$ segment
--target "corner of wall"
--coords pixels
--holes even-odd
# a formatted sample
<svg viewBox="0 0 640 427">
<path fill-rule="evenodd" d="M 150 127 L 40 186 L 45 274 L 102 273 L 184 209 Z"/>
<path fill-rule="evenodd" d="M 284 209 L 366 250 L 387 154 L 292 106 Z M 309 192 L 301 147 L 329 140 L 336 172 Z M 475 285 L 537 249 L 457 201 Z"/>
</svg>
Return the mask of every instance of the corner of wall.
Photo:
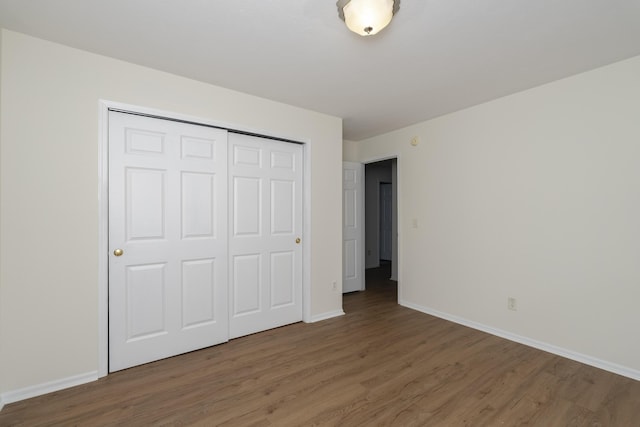
<svg viewBox="0 0 640 427">
<path fill-rule="evenodd" d="M 337 310 L 335 310 L 323 313 L 317 314 L 313 316 L 308 320 L 310 321 L 305 321 L 305 323 L 313 323 L 318 322 L 345 315 L 345 312 L 341 309 Z"/>
</svg>

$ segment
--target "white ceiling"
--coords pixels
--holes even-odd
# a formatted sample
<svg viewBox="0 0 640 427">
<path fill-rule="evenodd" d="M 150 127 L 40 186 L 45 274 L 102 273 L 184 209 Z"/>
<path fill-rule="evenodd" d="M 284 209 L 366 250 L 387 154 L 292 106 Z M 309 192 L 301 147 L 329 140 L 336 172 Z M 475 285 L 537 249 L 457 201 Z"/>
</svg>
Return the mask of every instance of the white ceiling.
<svg viewBox="0 0 640 427">
<path fill-rule="evenodd" d="M 349 32 L 338 16 L 334 0 L 0 0 L 0 26 L 82 49 L 343 118 L 345 139 L 360 140 L 548 82 L 640 54 L 640 0 L 401 0 L 400 10 L 390 25 L 378 35 L 364 38 Z"/>
</svg>

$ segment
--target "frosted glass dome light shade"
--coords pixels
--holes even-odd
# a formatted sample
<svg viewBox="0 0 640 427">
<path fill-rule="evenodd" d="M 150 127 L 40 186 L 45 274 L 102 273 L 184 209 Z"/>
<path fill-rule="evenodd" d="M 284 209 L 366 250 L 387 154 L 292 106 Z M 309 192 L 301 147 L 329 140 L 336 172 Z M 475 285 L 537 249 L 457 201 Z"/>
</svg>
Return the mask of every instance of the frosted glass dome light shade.
<svg viewBox="0 0 640 427">
<path fill-rule="evenodd" d="M 393 16 L 398 9 L 400 0 L 341 0 L 337 2 L 340 18 L 344 20 L 348 28 L 352 31 L 363 36 L 374 35 L 384 28 L 390 23 Z"/>
</svg>

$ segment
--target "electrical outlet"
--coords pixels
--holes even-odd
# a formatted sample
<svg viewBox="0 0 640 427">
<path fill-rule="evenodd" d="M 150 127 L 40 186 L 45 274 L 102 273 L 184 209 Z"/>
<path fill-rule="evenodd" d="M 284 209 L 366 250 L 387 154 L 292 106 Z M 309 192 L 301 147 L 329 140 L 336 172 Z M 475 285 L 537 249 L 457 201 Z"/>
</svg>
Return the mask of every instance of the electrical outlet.
<svg viewBox="0 0 640 427">
<path fill-rule="evenodd" d="M 515 298 L 511 297 L 509 297 L 507 301 L 507 307 L 508 309 L 513 311 L 517 311 L 517 301 Z"/>
<path fill-rule="evenodd" d="M 333 291 L 337 291 L 337 283 L 338 282 L 334 281 L 332 283 L 332 289 Z"/>
</svg>

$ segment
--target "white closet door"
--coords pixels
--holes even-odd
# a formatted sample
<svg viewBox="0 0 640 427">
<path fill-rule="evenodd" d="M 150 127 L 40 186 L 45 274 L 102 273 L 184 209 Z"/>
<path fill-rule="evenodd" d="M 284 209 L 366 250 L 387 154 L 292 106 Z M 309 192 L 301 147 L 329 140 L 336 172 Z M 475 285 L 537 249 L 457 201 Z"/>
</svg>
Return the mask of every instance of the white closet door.
<svg viewBox="0 0 640 427">
<path fill-rule="evenodd" d="M 227 249 L 227 131 L 111 111 L 109 120 L 109 370 L 114 371 L 228 341 Z"/>
<path fill-rule="evenodd" d="M 229 240 L 230 320 L 230 339 L 302 320 L 302 146 L 258 137 L 229 133 L 229 203 L 230 235 Z"/>
</svg>

